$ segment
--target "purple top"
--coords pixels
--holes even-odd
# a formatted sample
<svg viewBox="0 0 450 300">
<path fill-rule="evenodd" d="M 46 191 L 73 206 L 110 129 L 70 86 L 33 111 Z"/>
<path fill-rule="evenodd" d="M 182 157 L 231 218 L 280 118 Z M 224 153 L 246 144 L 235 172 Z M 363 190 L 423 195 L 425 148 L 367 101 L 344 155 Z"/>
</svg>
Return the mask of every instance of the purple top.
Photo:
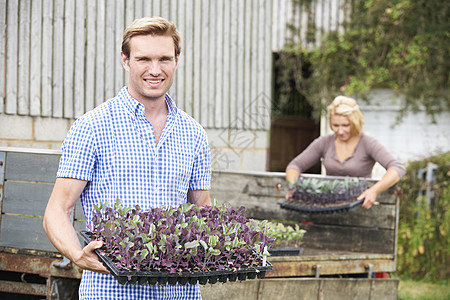
<svg viewBox="0 0 450 300">
<path fill-rule="evenodd" d="M 301 173 L 314 165 L 319 159 L 323 158 L 323 163 L 326 169 L 326 175 L 332 176 L 371 177 L 373 167 L 376 161 L 386 169 L 392 169 L 396 170 L 401 178 L 405 173 L 405 167 L 374 138 L 363 134 L 355 148 L 353 154 L 342 163 L 338 160 L 334 145 L 335 137 L 333 133 L 328 135 L 319 137 L 312 142 L 307 148 L 289 163 L 286 169 L 295 169 Z"/>
</svg>

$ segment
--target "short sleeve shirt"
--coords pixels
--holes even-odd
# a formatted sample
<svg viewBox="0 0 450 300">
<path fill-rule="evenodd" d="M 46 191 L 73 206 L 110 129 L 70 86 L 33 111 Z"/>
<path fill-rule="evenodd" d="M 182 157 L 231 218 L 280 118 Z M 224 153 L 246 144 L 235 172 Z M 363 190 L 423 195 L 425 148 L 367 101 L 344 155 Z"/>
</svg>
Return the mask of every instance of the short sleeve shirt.
<svg viewBox="0 0 450 300">
<path fill-rule="evenodd" d="M 62 153 L 57 176 L 89 181 L 80 197 L 87 223 L 91 221 L 93 208 L 99 201 L 113 203 L 117 199 L 122 199 L 122 205 L 134 207 L 137 203 L 144 209 L 165 205 L 174 207 L 187 202 L 187 190 L 210 190 L 211 156 L 206 133 L 202 126 L 175 105 L 174 101 L 167 95 L 165 100 L 168 108 L 167 120 L 157 145 L 152 126 L 144 114 L 144 106 L 132 97 L 125 86 L 115 98 L 110 99 L 93 110 L 76 120 L 69 131 L 62 147 Z M 146 286 L 119 285 L 112 276 L 88 271 L 84 271 L 80 288 L 80 299 L 201 299 L 198 286 Z"/>
</svg>

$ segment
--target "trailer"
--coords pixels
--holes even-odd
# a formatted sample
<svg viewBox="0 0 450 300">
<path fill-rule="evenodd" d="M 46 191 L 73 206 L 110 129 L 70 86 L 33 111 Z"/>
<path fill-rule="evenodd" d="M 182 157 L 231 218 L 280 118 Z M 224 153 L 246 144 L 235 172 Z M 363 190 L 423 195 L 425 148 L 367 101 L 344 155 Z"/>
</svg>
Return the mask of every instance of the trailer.
<svg viewBox="0 0 450 300">
<path fill-rule="evenodd" d="M 307 232 L 303 239 L 303 252 L 296 256 L 273 256 L 269 258 L 274 270 L 266 272 L 266 278 L 261 279 L 201 286 L 203 299 L 390 299 L 397 299 L 398 278 L 373 278 L 372 274 L 380 272 L 392 272 L 396 270 L 397 235 L 399 204 L 398 192 L 395 186 L 377 197 L 378 204 L 369 210 L 358 208 L 346 213 L 319 215 L 312 215 L 281 209 L 278 203 L 284 196 L 284 192 L 276 187 L 285 182 L 284 173 L 264 172 L 237 172 L 213 171 L 211 198 L 218 203 L 229 203 L 235 207 L 245 206 L 248 218 L 281 220 L 299 223 Z M 23 299 L 78 299 L 77 291 L 82 271 L 61 255 L 50 243 L 42 227 L 43 214 L 52 190 L 61 152 L 54 150 L 41 150 L 0 147 L 0 299 L 22 294 Z M 85 218 L 79 201 L 72 214 L 72 221 L 76 230 L 84 230 Z M 366 278 L 352 278 L 353 274 L 367 274 Z"/>
</svg>

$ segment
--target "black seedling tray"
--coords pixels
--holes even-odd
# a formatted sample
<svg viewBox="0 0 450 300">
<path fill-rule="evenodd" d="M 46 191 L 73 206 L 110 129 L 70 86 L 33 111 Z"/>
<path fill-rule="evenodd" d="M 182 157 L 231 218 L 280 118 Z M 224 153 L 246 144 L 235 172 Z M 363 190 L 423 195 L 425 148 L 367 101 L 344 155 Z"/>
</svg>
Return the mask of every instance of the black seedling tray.
<svg viewBox="0 0 450 300">
<path fill-rule="evenodd" d="M 303 252 L 304 248 L 274 248 L 272 249 L 268 248 L 270 249 L 268 250 L 272 257 L 273 256 L 297 256 L 301 254 Z"/>
<path fill-rule="evenodd" d="M 99 259 L 110 272 L 120 285 L 127 283 L 134 285 L 138 284 L 143 285 L 147 284 L 152 285 L 167 285 L 165 284 L 174 285 L 185 285 L 188 283 L 192 285 L 199 284 L 204 285 L 208 283 L 213 284 L 218 282 L 225 283 L 228 281 L 232 282 L 238 280 L 242 281 L 249 279 L 264 278 L 267 270 L 272 270 L 273 266 L 268 262 L 266 262 L 266 266 L 254 267 L 235 270 L 226 270 L 202 272 L 180 272 L 176 273 L 162 272 L 148 272 L 122 271 L 118 269 L 109 257 L 102 253 L 101 249 L 95 249 L 94 252 L 98 255 Z M 86 231 L 82 231 L 78 233 L 81 236 L 85 243 L 89 243 L 91 239 L 86 233 Z"/>
<path fill-rule="evenodd" d="M 364 199 L 365 198 L 348 203 L 340 205 L 321 206 L 316 207 L 312 206 L 302 206 L 302 203 L 297 200 L 289 199 L 285 199 L 278 202 L 281 208 L 289 210 L 292 210 L 307 214 L 331 214 L 344 213 L 353 210 L 363 203 Z"/>
</svg>

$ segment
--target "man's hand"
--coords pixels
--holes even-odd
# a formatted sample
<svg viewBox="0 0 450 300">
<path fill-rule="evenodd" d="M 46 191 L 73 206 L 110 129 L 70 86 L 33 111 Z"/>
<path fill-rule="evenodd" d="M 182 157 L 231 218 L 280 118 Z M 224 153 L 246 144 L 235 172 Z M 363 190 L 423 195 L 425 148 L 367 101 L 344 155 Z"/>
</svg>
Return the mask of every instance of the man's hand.
<svg viewBox="0 0 450 300">
<path fill-rule="evenodd" d="M 79 267 L 85 270 L 88 270 L 105 274 L 109 274 L 109 272 L 104 265 L 100 262 L 98 257 L 94 250 L 103 247 L 103 241 L 92 241 L 85 247 L 80 252 L 78 257 L 74 258 L 73 262 Z"/>
</svg>

